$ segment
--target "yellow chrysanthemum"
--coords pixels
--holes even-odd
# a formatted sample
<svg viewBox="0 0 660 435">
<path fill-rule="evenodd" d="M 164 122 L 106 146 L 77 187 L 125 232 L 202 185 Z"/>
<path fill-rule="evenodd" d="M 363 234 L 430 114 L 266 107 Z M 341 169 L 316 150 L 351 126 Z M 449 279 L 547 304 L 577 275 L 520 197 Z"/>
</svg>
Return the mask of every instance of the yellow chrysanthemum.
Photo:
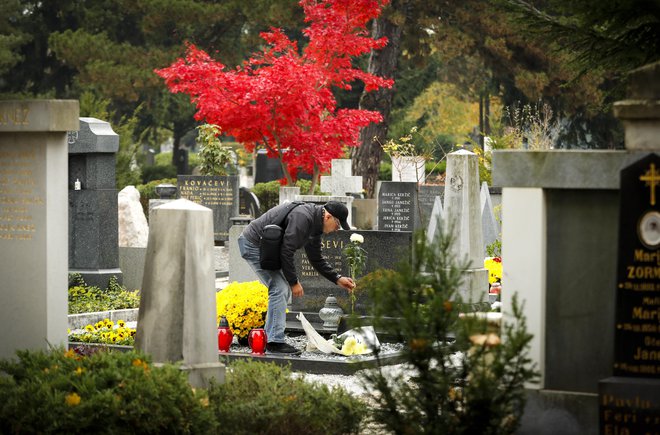
<svg viewBox="0 0 660 435">
<path fill-rule="evenodd" d="M 244 283 L 233 282 L 224 289 L 216 294 L 217 319 L 218 323 L 223 314 L 226 317 L 233 334 L 239 337 L 245 337 L 251 329 L 264 326 L 268 300 L 267 288 L 258 281 L 253 281 Z"/>
<path fill-rule="evenodd" d="M 484 261 L 484 268 L 488 270 L 489 285 L 495 282 L 501 282 L 502 278 L 503 270 L 502 265 L 502 261 L 500 257 L 487 257 Z"/>
<path fill-rule="evenodd" d="M 74 393 L 70 393 L 65 396 L 65 403 L 69 406 L 76 406 L 80 404 L 81 400 L 81 398 L 77 393 L 73 392 Z"/>
</svg>

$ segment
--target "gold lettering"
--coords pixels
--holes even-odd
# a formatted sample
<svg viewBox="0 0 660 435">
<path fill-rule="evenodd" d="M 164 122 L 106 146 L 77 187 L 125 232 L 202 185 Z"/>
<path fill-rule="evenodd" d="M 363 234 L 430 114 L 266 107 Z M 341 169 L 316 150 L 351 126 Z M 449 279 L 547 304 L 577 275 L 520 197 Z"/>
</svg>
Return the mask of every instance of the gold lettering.
<svg viewBox="0 0 660 435">
<path fill-rule="evenodd" d="M 636 347 L 636 352 L 633 356 L 633 359 L 637 360 L 648 361 L 660 361 L 660 351 L 650 350 L 652 351 L 646 350 L 640 347 Z"/>
<path fill-rule="evenodd" d="M 649 320 L 658 320 L 659 318 L 660 308 L 653 310 L 644 309 L 643 307 L 633 307 L 632 312 L 632 319 Z"/>
</svg>

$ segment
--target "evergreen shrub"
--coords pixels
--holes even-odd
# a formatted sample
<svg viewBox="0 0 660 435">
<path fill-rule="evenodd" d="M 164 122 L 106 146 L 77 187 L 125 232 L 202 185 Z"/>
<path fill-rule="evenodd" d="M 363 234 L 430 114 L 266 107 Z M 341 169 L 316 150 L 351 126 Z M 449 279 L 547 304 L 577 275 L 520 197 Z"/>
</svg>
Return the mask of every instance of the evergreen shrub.
<svg viewBox="0 0 660 435">
<path fill-rule="evenodd" d="M 368 284 L 374 326 L 399 342 L 404 343 L 403 357 L 410 368 L 410 373 L 381 370 L 361 372 L 366 383 L 371 386 L 372 398 L 376 402 L 373 418 L 395 433 L 436 434 L 513 434 L 518 428 L 525 403 L 525 383 L 534 381 L 538 374 L 528 355 L 531 335 L 526 332 L 526 321 L 514 295 L 512 321 L 506 323 L 497 334 L 490 331 L 486 320 L 473 316 L 462 316 L 462 312 L 472 304 L 464 304 L 458 289 L 468 264 L 458 264 L 451 255 L 451 237 L 440 233 L 431 244 L 422 231 L 414 235 L 412 262 L 402 263 L 395 273 L 372 275 Z M 387 316 L 397 317 L 397 322 L 388 321 Z"/>
<path fill-rule="evenodd" d="M 217 420 L 221 424 L 217 433 L 237 435 L 244 434 L 267 433 L 272 435 L 335 434 L 358 433 L 360 425 L 367 413 L 366 405 L 339 387 L 331 389 L 322 384 L 312 384 L 301 378 L 292 378 L 289 368 L 282 368 L 270 363 L 262 363 L 238 361 L 231 365 L 227 372 L 225 384 L 212 386 L 209 390 L 209 400 L 213 405 Z"/>
</svg>

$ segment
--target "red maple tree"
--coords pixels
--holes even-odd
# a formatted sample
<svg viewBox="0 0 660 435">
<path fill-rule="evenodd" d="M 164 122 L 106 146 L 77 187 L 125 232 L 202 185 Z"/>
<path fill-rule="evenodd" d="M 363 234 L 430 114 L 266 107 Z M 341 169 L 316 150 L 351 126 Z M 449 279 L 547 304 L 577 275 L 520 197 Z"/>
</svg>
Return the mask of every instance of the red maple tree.
<svg viewBox="0 0 660 435">
<path fill-rule="evenodd" d="M 385 38 L 372 39 L 366 27 L 368 22 L 379 15 L 382 8 L 390 0 L 300 0 L 309 26 L 302 31 L 309 41 L 302 50 L 279 29 L 274 28 L 260 35 L 267 45 L 240 66 L 230 69 L 190 43 L 185 58 L 179 59 L 169 67 L 155 71 L 164 79 L 171 92 L 188 93 L 197 108 L 195 119 L 220 126 L 224 133 L 232 136 L 250 152 L 262 145 L 270 156 L 279 158 L 288 185 L 295 181 L 298 168 L 313 175 L 313 188 L 320 173 L 329 170 L 331 160 L 343 156 L 343 146 L 357 146 L 360 129 L 372 122 L 379 122 L 383 119 L 379 112 L 354 109 L 338 109 L 332 88 L 351 89 L 351 83 L 360 79 L 368 91 L 392 86 L 394 82 L 353 67 L 353 58 L 383 47 L 387 42 Z"/>
</svg>

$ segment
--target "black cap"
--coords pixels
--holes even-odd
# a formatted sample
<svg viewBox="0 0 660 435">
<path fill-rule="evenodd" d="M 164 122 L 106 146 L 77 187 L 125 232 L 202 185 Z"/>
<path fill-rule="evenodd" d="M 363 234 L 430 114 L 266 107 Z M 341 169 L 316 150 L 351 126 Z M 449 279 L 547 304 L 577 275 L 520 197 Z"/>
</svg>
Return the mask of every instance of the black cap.
<svg viewBox="0 0 660 435">
<path fill-rule="evenodd" d="M 345 230 L 350 230 L 351 228 L 347 221 L 348 215 L 348 209 L 343 203 L 335 201 L 328 201 L 324 206 L 327 212 L 329 212 L 333 217 L 337 218 L 340 222 L 341 227 Z"/>
</svg>

